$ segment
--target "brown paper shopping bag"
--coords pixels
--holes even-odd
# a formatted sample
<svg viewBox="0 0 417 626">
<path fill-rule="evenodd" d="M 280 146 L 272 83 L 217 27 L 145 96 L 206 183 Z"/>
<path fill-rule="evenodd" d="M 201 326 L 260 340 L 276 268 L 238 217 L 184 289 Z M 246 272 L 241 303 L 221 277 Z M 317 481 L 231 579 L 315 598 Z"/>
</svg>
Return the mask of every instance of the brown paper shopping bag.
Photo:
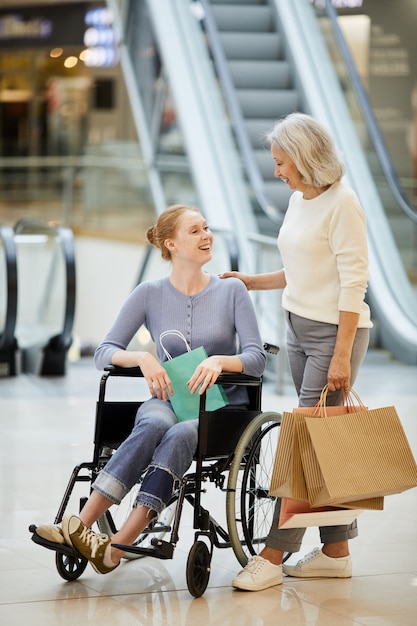
<svg viewBox="0 0 417 626">
<path fill-rule="evenodd" d="M 310 505 L 314 504 L 318 506 L 315 499 L 320 492 L 325 488 L 325 483 L 318 459 L 310 436 L 305 421 L 305 417 L 315 417 L 310 414 L 303 414 L 299 412 L 296 415 L 296 422 L 295 426 L 297 433 L 297 438 Z M 384 498 L 382 497 L 365 498 L 349 501 L 338 501 L 337 504 L 346 508 L 376 510 L 383 510 L 384 506 Z M 334 416 L 340 416 L 344 414 L 340 411 L 334 412 Z M 314 416 L 320 420 L 322 416 Z M 328 407 L 340 409 L 343 407 Z M 344 471 L 339 468 L 338 472 Z"/>
<path fill-rule="evenodd" d="M 296 425 L 303 466 L 307 484 L 310 504 L 314 506 L 355 503 L 355 507 L 363 508 L 357 501 L 398 493 L 417 486 L 417 466 L 395 408 L 393 406 L 368 410 L 364 408 L 360 411 L 347 413 L 339 416 L 325 416 L 305 415 Z M 303 452 L 308 445 L 312 446 L 317 459 L 318 469 L 308 466 L 308 457 Z"/>
<path fill-rule="evenodd" d="M 303 419 L 301 415 L 313 415 L 318 417 L 339 416 L 348 413 L 358 412 L 366 409 L 358 395 L 352 390 L 343 394 L 343 404 L 336 406 L 327 406 L 328 385 L 323 388 L 319 401 L 314 407 L 306 407 L 294 409 L 294 412 L 299 414 L 295 419 L 296 436 L 302 462 L 304 475 L 308 491 L 309 487 L 314 494 L 319 488 L 323 486 L 323 479 L 314 449 Z M 384 497 L 374 497 L 376 498 L 362 499 L 355 501 L 339 503 L 343 507 L 354 509 L 382 510 L 384 507 Z M 313 497 L 309 493 L 309 501 Z"/>
<path fill-rule="evenodd" d="M 270 485 L 269 492 L 270 496 L 295 498 L 293 499 L 300 500 L 308 501 L 308 497 L 296 435 L 295 426 L 294 414 L 290 412 L 284 412 L 282 418 Z"/>
<path fill-rule="evenodd" d="M 364 511 L 361 509 L 349 509 L 338 507 L 330 507 L 330 506 L 314 508 L 310 507 L 307 502 L 282 497 L 278 527 L 281 528 L 304 528 L 312 526 L 328 526 L 349 525 Z"/>
<path fill-rule="evenodd" d="M 298 412 L 321 415 L 325 412 L 330 415 L 337 415 L 354 410 L 350 396 L 343 398 L 348 406 L 326 406 L 327 392 L 327 384 L 323 389 L 319 400 L 315 406 L 303 408 L 297 407 L 291 412 L 283 412 L 282 419 L 269 492 L 273 496 L 291 498 L 302 501 L 309 501 L 307 489 L 300 452 L 297 431 L 295 426 L 296 420 L 294 413 Z"/>
</svg>

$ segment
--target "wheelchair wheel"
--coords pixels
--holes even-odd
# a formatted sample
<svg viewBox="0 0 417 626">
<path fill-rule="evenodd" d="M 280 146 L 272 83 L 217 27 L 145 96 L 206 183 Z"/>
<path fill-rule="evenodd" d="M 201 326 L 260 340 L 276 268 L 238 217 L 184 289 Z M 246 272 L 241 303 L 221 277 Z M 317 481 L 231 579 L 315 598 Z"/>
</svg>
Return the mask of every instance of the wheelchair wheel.
<svg viewBox="0 0 417 626">
<path fill-rule="evenodd" d="M 226 500 L 226 508 L 227 524 L 231 545 L 240 564 L 244 567 L 250 557 L 260 552 L 264 546 L 264 542 L 271 526 L 275 503 L 276 499 L 268 495 L 269 487 L 281 420 L 281 415 L 273 412 L 265 412 L 257 416 L 247 427 L 243 433 L 237 445 L 229 473 Z"/>
<path fill-rule="evenodd" d="M 80 556 L 70 556 L 59 551 L 57 551 L 55 555 L 55 560 L 57 571 L 62 578 L 67 581 L 73 581 L 79 578 L 86 569 L 88 562 L 89 561 Z"/>
<path fill-rule="evenodd" d="M 157 539 L 162 540 L 171 530 L 176 511 L 177 499 L 174 495 L 171 501 L 161 514 L 150 522 L 148 526 L 138 537 L 132 545 L 150 549 L 152 539 Z M 120 505 L 115 505 L 97 520 L 97 524 L 99 528 L 100 532 L 104 533 L 111 537 L 121 528 L 131 511 L 137 495 L 140 485 L 136 485 L 124 499 Z M 124 558 L 127 560 L 134 560 L 142 557 L 143 555 L 126 552 Z"/>
<path fill-rule="evenodd" d="M 190 593 L 196 598 L 200 597 L 203 594 L 207 587 L 210 575 L 210 553 L 206 544 L 202 541 L 196 541 L 193 545 L 189 553 L 187 561 L 186 572 L 187 587 Z"/>
</svg>

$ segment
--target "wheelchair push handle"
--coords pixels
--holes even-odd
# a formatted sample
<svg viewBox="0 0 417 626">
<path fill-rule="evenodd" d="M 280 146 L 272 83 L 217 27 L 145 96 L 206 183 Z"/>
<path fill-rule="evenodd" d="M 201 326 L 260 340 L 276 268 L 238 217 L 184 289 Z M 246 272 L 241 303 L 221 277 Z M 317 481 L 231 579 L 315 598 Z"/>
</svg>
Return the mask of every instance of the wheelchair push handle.
<svg viewBox="0 0 417 626">
<path fill-rule="evenodd" d="M 271 354 L 275 355 L 279 353 L 280 348 L 274 344 L 266 342 L 263 345 L 264 350 L 268 353 Z"/>
</svg>

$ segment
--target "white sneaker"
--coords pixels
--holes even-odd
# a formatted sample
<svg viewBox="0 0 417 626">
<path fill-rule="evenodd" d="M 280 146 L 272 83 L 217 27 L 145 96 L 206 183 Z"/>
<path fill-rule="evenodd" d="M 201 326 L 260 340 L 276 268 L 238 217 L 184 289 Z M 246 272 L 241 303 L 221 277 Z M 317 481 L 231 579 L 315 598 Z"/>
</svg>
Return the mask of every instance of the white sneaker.
<svg viewBox="0 0 417 626">
<path fill-rule="evenodd" d="M 245 567 L 239 573 L 232 582 L 232 586 L 238 589 L 250 591 L 259 591 L 282 583 L 282 566 L 273 564 L 269 561 L 260 556 L 256 555 L 250 559 Z"/>
<path fill-rule="evenodd" d="M 282 569 L 285 574 L 295 577 L 308 578 L 322 577 L 331 578 L 350 578 L 352 575 L 352 567 L 351 556 L 336 558 L 332 558 L 325 555 L 318 547 L 317 547 L 294 565 L 283 564 Z"/>
</svg>

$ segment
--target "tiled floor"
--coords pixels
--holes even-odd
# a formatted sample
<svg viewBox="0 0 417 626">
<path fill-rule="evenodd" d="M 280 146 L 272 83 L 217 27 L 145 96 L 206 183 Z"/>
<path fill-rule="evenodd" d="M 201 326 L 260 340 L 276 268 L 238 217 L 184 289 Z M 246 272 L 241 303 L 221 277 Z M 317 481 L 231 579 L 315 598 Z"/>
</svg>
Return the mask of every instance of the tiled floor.
<svg viewBox="0 0 417 626">
<path fill-rule="evenodd" d="M 95 408 L 99 376 L 88 359 L 70 366 L 64 379 L 45 379 L 23 376 L 0 380 L 0 513 L 0 623 L 5 626 L 71 626 L 75 624 L 171 626 L 217 625 L 258 626 L 281 624 L 287 626 L 415 626 L 417 622 L 417 489 L 386 498 L 385 511 L 365 512 L 359 518 L 360 536 L 351 543 L 353 578 L 346 580 L 307 580 L 285 578 L 282 586 L 256 593 L 235 592 L 229 585 L 239 566 L 231 550 L 215 550 L 208 589 L 200 599 L 193 599 L 187 589 L 185 573 L 187 555 L 193 541 L 193 531 L 185 516 L 174 560 L 167 561 L 145 558 L 128 562 L 107 576 L 99 576 L 89 566 L 77 582 L 65 582 L 56 571 L 53 553 L 33 543 L 28 532 L 29 523 L 52 522 L 73 465 L 91 459 Z M 417 368 L 391 361 L 385 353 L 370 351 L 355 388 L 366 404 L 372 407 L 395 404 L 413 450 L 417 456 Z M 265 385 L 263 409 L 280 411 L 293 408 L 295 397 L 291 389 L 282 397 Z M 317 529 L 308 529 L 301 554 L 318 544 Z M 213 500 L 215 506 L 223 508 L 223 496 L 220 492 Z"/>
</svg>

